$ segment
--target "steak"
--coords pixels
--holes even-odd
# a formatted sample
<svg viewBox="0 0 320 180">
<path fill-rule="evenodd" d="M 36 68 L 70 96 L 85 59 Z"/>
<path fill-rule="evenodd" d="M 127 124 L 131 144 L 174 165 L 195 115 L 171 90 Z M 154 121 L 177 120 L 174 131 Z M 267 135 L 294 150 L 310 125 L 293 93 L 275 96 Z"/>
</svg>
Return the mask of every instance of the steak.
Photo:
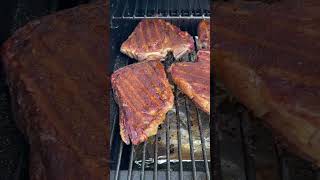
<svg viewBox="0 0 320 180">
<path fill-rule="evenodd" d="M 200 21 L 200 22 L 198 26 L 198 32 L 199 44 L 200 48 L 206 49 L 210 49 L 210 21 L 208 20 L 204 20 Z"/>
<path fill-rule="evenodd" d="M 199 51 L 198 54 L 197 62 L 187 62 L 175 63 L 170 66 L 169 71 L 175 84 L 196 104 L 206 113 L 210 114 L 210 55 L 209 51 L 203 52 L 205 51 Z"/>
<path fill-rule="evenodd" d="M 319 166 L 320 162 L 320 68 L 319 60 L 320 56 L 320 24 L 312 20 L 320 16 L 319 12 L 313 7 L 320 7 L 320 1 L 312 0 L 302 2 L 296 0 L 292 1 L 285 1 L 271 5 L 258 5 L 254 8 L 246 8 L 245 4 L 238 7 L 236 12 L 234 5 L 222 4 L 215 10 L 215 23 L 214 34 L 216 39 L 215 43 L 214 63 L 218 78 L 234 96 L 268 124 L 274 130 L 275 134 L 280 135 L 290 146 L 289 150 L 298 153 L 303 157 L 312 161 Z"/>
<path fill-rule="evenodd" d="M 1 51 L 2 58 L 10 91 L 15 121 L 18 127 L 22 131 L 29 143 L 29 175 L 28 180 L 57 180 L 74 179 L 93 180 L 109 178 L 108 159 L 109 155 L 108 148 L 109 129 L 107 124 L 108 110 L 106 101 L 107 83 L 106 75 L 108 43 L 107 36 L 107 7 L 105 3 L 98 2 L 90 5 L 84 5 L 47 16 L 29 23 L 17 31 L 4 45 Z"/>
<path fill-rule="evenodd" d="M 112 74 L 111 81 L 115 96 L 120 109 L 120 134 L 123 141 L 127 144 L 131 142 L 136 145 L 147 140 L 147 138 L 156 134 L 158 127 L 164 120 L 167 112 L 173 107 L 174 97 L 163 66 L 159 60 L 153 60 L 133 64 L 119 69 Z"/>
<path fill-rule="evenodd" d="M 194 42 L 192 37 L 187 32 L 181 31 L 178 27 L 158 18 L 153 20 L 143 20 L 139 23 L 135 29 L 126 41 L 122 44 L 121 48 L 121 52 L 139 61 L 150 60 L 164 60 L 168 53 L 168 52 L 172 51 L 175 58 L 178 59 L 184 55 L 193 51 L 194 51 Z"/>
</svg>

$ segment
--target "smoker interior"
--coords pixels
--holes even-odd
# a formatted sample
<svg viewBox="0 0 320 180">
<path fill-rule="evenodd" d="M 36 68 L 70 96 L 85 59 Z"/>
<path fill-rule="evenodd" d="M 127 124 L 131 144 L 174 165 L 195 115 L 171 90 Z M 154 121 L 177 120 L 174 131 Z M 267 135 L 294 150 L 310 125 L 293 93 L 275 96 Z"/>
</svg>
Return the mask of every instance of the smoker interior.
<svg viewBox="0 0 320 180">
<path fill-rule="evenodd" d="M 174 89 L 175 101 L 175 113 L 171 119 L 168 112 L 166 120 L 160 127 L 158 134 L 154 137 L 150 137 L 148 141 L 137 146 L 125 145 L 121 140 L 119 135 L 118 114 L 118 107 L 111 96 L 112 101 L 111 106 L 111 131 L 110 142 L 112 162 L 111 165 L 111 178 L 120 179 L 130 177 L 135 178 L 146 175 L 146 179 L 153 178 L 153 173 L 158 174 L 160 180 L 167 176 L 168 169 L 171 169 L 170 175 L 172 179 L 178 178 L 179 173 L 186 179 L 195 175 L 199 179 L 210 178 L 210 161 L 209 157 L 210 135 L 209 127 L 210 117 L 195 107 L 190 100 L 186 97 L 175 87 Z M 134 29 L 139 20 L 122 20 L 120 21 L 114 21 L 113 24 L 116 28 L 112 29 L 111 33 L 112 41 L 112 56 L 114 70 L 129 64 L 137 62 L 136 61 L 119 52 L 120 46 L 126 39 Z M 183 116 L 186 116 L 185 120 L 186 124 L 185 129 L 194 134 L 184 134 L 192 138 L 187 143 L 191 143 L 192 149 L 203 149 L 201 156 L 197 158 L 194 152 L 187 152 L 184 154 L 181 146 L 183 141 L 181 129 L 173 126 L 183 126 L 182 120 Z M 187 31 L 193 36 L 195 36 L 199 20 L 168 20 L 172 23 Z M 206 141 L 203 134 L 199 134 L 201 145 L 195 146 L 193 142 L 197 132 L 206 133 Z M 178 133 L 177 137 L 168 139 L 166 138 L 169 133 L 171 134 Z M 197 114 L 195 118 L 191 118 L 190 114 L 192 110 Z M 165 140 L 165 146 L 161 149 L 161 142 Z M 190 122 L 199 126 L 192 128 Z M 167 157 L 161 159 L 161 150 L 163 154 Z M 192 61 L 191 55 L 186 60 Z M 161 135 L 160 131 L 163 131 L 162 137 Z M 168 124 L 170 122 L 170 131 Z M 162 163 L 159 161 L 166 161 Z M 148 158 L 150 162 L 148 164 Z M 138 164 L 139 160 L 141 164 Z"/>
<path fill-rule="evenodd" d="M 195 107 L 195 105 L 174 86 L 175 103 L 174 111 L 169 111 L 163 125 L 159 127 L 157 135 L 149 138 L 149 140 L 137 146 L 126 145 L 122 142 L 119 134 L 118 111 L 118 106 L 114 101 L 112 91 L 111 94 L 111 134 L 110 138 L 111 156 L 111 179 L 183 179 L 211 179 L 210 164 L 210 131 L 209 129 L 210 117 Z M 196 40 L 197 32 L 197 26 L 200 20 L 209 18 L 209 1 L 148 1 L 139 0 L 135 1 L 118 1 L 111 4 L 112 11 L 111 30 L 111 50 L 112 64 L 110 72 L 136 61 L 128 57 L 120 52 L 120 46 L 125 41 L 141 19 L 159 18 L 164 19 L 178 26 L 184 31 L 188 31 Z M 192 54 L 182 59 L 186 61 L 191 61 L 195 58 Z M 172 57 L 168 56 L 166 62 L 170 62 L 175 61 Z M 186 143 L 189 150 L 183 149 Z"/>
<path fill-rule="evenodd" d="M 215 81 L 216 85 L 214 99 L 215 108 L 214 121 L 211 120 L 211 153 L 210 151 L 212 168 L 210 172 L 214 175 L 209 178 L 229 180 L 320 180 L 320 175 L 319 170 L 310 163 L 287 151 L 286 144 L 277 137 L 272 132 L 261 120 L 256 118 L 230 94 L 226 90 L 221 83 Z M 206 12 L 203 16 L 210 15 L 209 11 L 198 9 L 190 5 L 193 3 L 201 5 L 202 1 L 187 1 L 179 0 L 174 3 L 164 1 L 154 4 L 155 1 L 129 1 L 129 4 L 125 0 L 111 5 L 115 10 L 112 16 L 111 30 L 112 38 L 112 58 L 114 65 L 110 71 L 134 62 L 119 52 L 120 44 L 126 39 L 140 19 L 147 18 L 154 18 L 154 16 L 159 16 L 172 22 L 195 36 L 195 27 L 198 21 L 202 17 L 201 12 Z M 111 109 L 113 119 L 111 139 L 113 137 L 111 144 L 112 150 L 111 179 L 143 179 L 145 174 L 145 179 L 166 179 L 166 167 L 150 166 L 145 166 L 135 167 L 133 158 L 135 154 L 133 151 L 134 147 L 121 144 L 121 140 L 118 134 L 119 129 L 117 119 L 117 106 L 113 101 Z M 171 179 L 179 179 L 179 163 L 174 164 L 172 162 L 170 166 L 174 171 L 171 172 Z M 192 168 L 190 173 L 187 165 L 183 164 L 184 179 L 193 179 Z M 203 169 L 197 167 L 196 170 L 202 172 Z M 164 174 L 159 171 L 164 169 Z M 190 14 L 199 16 L 193 17 Z M 151 142 L 155 137 L 151 137 Z M 142 150 L 145 148 L 143 143 Z M 153 175 L 157 172 L 158 176 Z"/>
<path fill-rule="evenodd" d="M 216 126 L 219 141 L 218 154 L 220 162 L 220 167 L 219 176 L 224 180 L 320 180 L 320 169 L 309 162 L 299 157 L 290 151 L 290 147 L 279 137 L 260 119 L 254 117 L 251 111 L 247 109 L 234 97 L 224 87 L 222 82 L 215 82 L 216 85 L 214 97 Z M 249 7 L 253 9 L 262 2 L 267 9 L 270 4 L 274 6 L 282 0 L 256 0 L 252 1 L 246 0 L 215 0 L 213 10 L 213 22 L 215 8 L 219 7 L 221 3 L 232 3 L 235 9 L 245 3 Z"/>
</svg>

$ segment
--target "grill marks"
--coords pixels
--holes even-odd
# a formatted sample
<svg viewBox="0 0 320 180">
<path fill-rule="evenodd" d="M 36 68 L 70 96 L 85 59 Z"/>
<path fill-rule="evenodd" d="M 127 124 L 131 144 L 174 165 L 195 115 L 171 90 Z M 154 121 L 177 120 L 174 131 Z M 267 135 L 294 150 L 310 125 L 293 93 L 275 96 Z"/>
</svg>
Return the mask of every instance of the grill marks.
<svg viewBox="0 0 320 180">
<path fill-rule="evenodd" d="M 121 45 L 121 51 L 131 57 L 143 62 L 130 65 L 120 69 L 113 73 L 111 80 L 113 88 L 115 92 L 120 109 L 120 133 L 123 141 L 127 144 L 131 142 L 136 145 L 147 140 L 148 137 L 156 134 L 158 125 L 162 123 L 165 118 L 165 114 L 172 108 L 174 97 L 163 66 L 159 61 L 165 59 L 169 51 L 172 51 L 174 58 L 178 59 L 185 54 L 194 51 L 194 45 L 193 38 L 186 32 L 181 31 L 179 28 L 163 20 L 142 20 L 137 26 L 134 31 L 125 42 Z M 180 88 L 186 94 L 207 113 L 210 113 L 210 66 L 209 62 L 210 55 L 209 51 L 200 50 L 198 54 L 198 59 L 196 63 L 184 62 L 186 63 L 177 63 L 171 66 L 171 74 L 175 82 Z"/>
<path fill-rule="evenodd" d="M 135 41 L 137 41 L 138 42 L 140 38 L 141 40 L 141 44 L 139 44 L 139 46 L 141 45 L 141 49 L 142 49 L 144 49 L 143 45 L 144 47 L 147 43 L 146 37 L 145 35 L 147 31 L 148 30 L 143 27 L 147 25 L 145 23 L 141 23 L 140 25 L 141 27 L 136 30 L 140 33 L 136 35 L 139 35 L 134 37 L 133 38 L 131 41 L 133 47 Z M 136 49 L 137 51 L 140 50 L 140 49 Z M 145 29 L 145 33 L 143 30 Z"/>
<path fill-rule="evenodd" d="M 112 76 L 112 85 L 118 99 L 118 103 L 120 107 L 120 120 L 121 136 L 124 142 L 128 144 L 130 143 L 129 138 L 133 144 L 138 144 L 146 140 L 150 136 L 155 135 L 158 125 L 162 123 L 164 119 L 164 115 L 173 107 L 173 94 L 166 76 L 163 65 L 158 61 L 147 61 L 144 62 L 133 64 L 117 70 Z"/>
<path fill-rule="evenodd" d="M 210 58 L 210 52 L 200 52 L 199 50 L 198 55 L 198 62 L 192 63 L 193 62 L 188 62 L 176 63 L 171 66 L 169 70 L 171 74 L 173 80 L 184 93 L 191 99 L 204 111 L 210 114 Z M 202 53 L 206 54 L 206 56 L 202 56 L 199 59 L 199 54 Z"/>
<path fill-rule="evenodd" d="M 154 46 L 154 42 L 155 42 L 158 40 L 153 37 L 155 37 L 152 32 L 153 32 L 156 27 L 154 27 L 154 23 L 151 21 L 146 21 L 146 26 L 144 28 L 146 32 L 145 31 L 146 37 L 145 42 L 147 42 L 146 44 L 147 48 L 146 46 L 147 49 L 156 50 L 153 48 L 157 48 Z M 148 41 L 151 41 L 151 43 L 148 43 Z M 142 32 L 144 31 L 142 30 L 141 30 Z M 146 28 L 149 27 L 151 28 Z"/>
<path fill-rule="evenodd" d="M 185 54 L 179 54 L 179 52 L 191 53 L 194 49 L 194 45 L 193 38 L 186 32 L 181 31 L 179 28 L 163 20 L 157 19 L 151 20 L 142 20 L 137 26 L 134 31 L 129 37 L 122 45 L 120 49 L 122 53 L 126 54 L 132 58 L 134 58 L 140 61 L 149 60 L 153 60 L 157 59 L 164 60 L 166 56 L 169 51 L 173 51 L 175 58 L 179 58 Z"/>
<path fill-rule="evenodd" d="M 204 63 L 195 63 L 187 62 L 183 63 L 180 63 L 173 65 L 173 67 L 170 72 L 176 75 L 178 74 L 180 76 L 177 78 L 182 78 L 187 81 L 191 81 L 189 82 L 192 83 L 203 84 L 210 83 L 210 79 L 208 75 L 210 74 L 209 65 Z M 199 69 L 196 68 L 200 67 L 199 68 Z M 202 68 L 203 70 L 203 71 L 201 70 Z"/>
<path fill-rule="evenodd" d="M 144 96 L 139 96 L 142 97 L 145 103 L 145 109 L 152 106 L 156 106 L 160 105 L 161 102 L 159 102 L 160 100 L 156 91 L 153 87 L 162 86 L 153 78 L 151 73 L 146 73 L 150 70 L 146 70 L 145 76 L 144 77 L 142 73 L 139 73 L 139 78 L 136 76 L 132 76 L 133 80 L 135 80 L 130 83 L 139 84 L 140 82 L 140 86 L 136 89 L 135 90 L 139 92 L 137 93 L 142 93 L 146 95 Z M 134 71 L 133 69 L 130 69 L 130 71 Z M 153 73 L 157 73 L 155 72 L 153 71 Z M 133 75 L 134 72 L 132 72 Z M 158 84 L 155 84 L 156 83 Z M 142 103 L 143 105 L 143 102 Z"/>
<path fill-rule="evenodd" d="M 155 39 L 155 43 L 156 41 L 155 46 L 155 47 L 159 47 L 159 44 L 164 38 L 163 34 L 160 33 L 159 28 L 157 28 L 157 26 L 155 22 L 153 21 L 152 20 L 153 30 L 152 32 L 154 32 L 153 37 L 158 37 L 158 39 Z"/>
<path fill-rule="evenodd" d="M 203 66 L 198 69 L 195 68 L 198 68 L 199 63 L 186 62 L 182 63 L 178 63 L 172 66 L 175 68 L 172 68 L 171 72 L 174 73 L 179 74 L 179 78 L 182 78 L 188 80 L 197 79 L 198 82 L 207 83 L 211 82 L 210 81 L 206 76 L 207 73 L 208 75 L 210 71 L 205 69 L 207 69 L 207 68 Z M 201 69 L 204 69 L 204 71 L 199 70 Z M 199 66 L 201 66 L 200 64 Z M 191 72 L 193 73 L 190 73 Z"/>
</svg>

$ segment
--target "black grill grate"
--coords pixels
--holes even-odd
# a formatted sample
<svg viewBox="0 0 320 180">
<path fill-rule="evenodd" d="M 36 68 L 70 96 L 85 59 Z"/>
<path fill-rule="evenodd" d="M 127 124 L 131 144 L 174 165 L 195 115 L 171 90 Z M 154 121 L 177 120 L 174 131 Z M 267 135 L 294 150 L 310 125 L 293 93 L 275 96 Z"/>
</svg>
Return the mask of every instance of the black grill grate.
<svg viewBox="0 0 320 180">
<path fill-rule="evenodd" d="M 176 118 L 178 149 L 178 157 L 179 161 L 178 163 L 179 179 L 183 179 L 184 170 L 183 161 L 181 153 L 181 122 L 179 114 L 179 109 L 184 107 L 178 106 L 177 97 L 175 99 L 176 114 Z M 210 173 L 207 156 L 207 152 L 205 147 L 205 143 L 204 136 L 202 133 L 203 130 L 202 123 L 203 120 L 209 121 L 209 119 L 202 119 L 199 111 L 197 109 L 197 114 L 202 147 L 205 173 L 206 173 L 206 178 L 210 180 Z M 170 120 L 167 118 L 165 122 L 166 134 L 166 179 L 170 180 L 176 178 L 171 178 L 171 169 L 170 158 L 170 143 L 169 132 L 171 131 L 170 126 Z M 192 167 L 192 177 L 197 180 L 197 173 L 196 164 L 194 156 L 194 149 L 192 132 L 191 127 L 191 119 L 187 113 L 188 133 L 189 133 L 190 153 Z M 123 163 L 122 159 L 124 150 L 124 143 L 120 140 L 117 150 L 117 157 L 116 166 L 114 179 L 116 180 L 120 179 L 120 171 L 121 163 Z M 158 136 L 156 136 L 149 138 L 154 140 L 154 151 L 153 158 L 154 156 L 153 171 L 153 179 L 157 179 L 158 169 Z M 130 159 L 128 169 L 127 179 L 132 179 L 133 165 L 135 158 L 135 147 L 130 144 Z M 142 146 L 142 163 L 140 171 L 140 179 L 145 179 L 146 152 L 147 142 L 144 142 Z M 113 133 L 111 142 L 110 147 L 116 146 L 116 144 L 112 144 L 117 140 L 115 136 L 119 136 L 118 131 L 117 125 L 118 121 L 118 116 L 114 115 L 112 131 Z M 191 105 L 188 99 L 184 96 L 185 109 L 188 114 Z M 176 86 L 174 91 L 175 97 L 179 96 L 178 95 L 178 90 Z"/>
<path fill-rule="evenodd" d="M 178 163 L 165 163 L 165 167 L 160 167 L 159 163 L 157 158 L 154 159 L 154 163 L 150 172 L 146 166 L 146 148 L 150 145 L 150 141 L 146 143 L 139 149 L 143 151 L 142 161 L 142 165 L 138 171 L 134 169 L 136 157 L 138 150 L 136 147 L 119 144 L 118 130 L 114 130 L 118 123 L 117 116 L 114 116 L 113 129 L 112 141 L 117 143 L 111 144 L 114 160 L 115 168 L 112 168 L 111 177 L 116 179 L 146 179 L 181 179 L 183 174 L 185 179 L 206 179 L 206 172 L 212 172 L 213 176 L 208 178 L 230 180 L 258 180 L 262 179 L 283 180 L 320 180 L 319 169 L 315 169 L 312 164 L 298 158 L 280 147 L 276 137 L 273 136 L 271 131 L 262 124 L 261 120 L 257 120 L 251 116 L 249 111 L 232 98 L 222 86 L 218 84 L 215 90 L 215 103 L 216 105 L 215 118 L 211 120 L 211 152 L 212 170 L 210 171 L 210 164 L 201 164 L 202 168 L 201 172 L 199 166 L 196 161 L 194 148 L 191 148 L 190 154 L 191 164 L 188 172 L 184 162 L 181 163 L 181 154 Z M 190 1 L 176 0 L 177 4 L 168 8 L 165 6 L 168 2 L 162 0 L 162 5 L 153 3 L 157 1 L 145 0 L 128 1 L 126 0 L 119 0 L 111 5 L 115 10 L 112 14 L 112 39 L 112 56 L 115 61 L 123 64 L 115 66 L 123 66 L 132 62 L 119 52 L 120 45 L 129 35 L 133 30 L 138 20 L 146 18 L 163 18 L 178 25 L 182 30 L 186 30 L 194 36 L 196 35 L 195 25 L 198 23 L 198 19 L 209 18 L 210 12 L 206 14 L 207 9 L 203 9 L 204 14 L 198 13 L 197 15 L 192 8 L 186 9 L 190 2 L 197 3 L 196 1 Z M 187 98 L 183 97 L 183 106 L 180 105 L 179 111 L 185 109 L 187 116 L 187 127 L 190 147 L 194 147 L 194 137 L 190 117 L 188 113 L 193 105 Z M 159 144 L 157 140 L 160 136 L 151 137 L 154 146 L 153 157 L 159 157 Z M 168 138 L 166 140 L 166 155 L 170 154 L 170 143 L 173 141 Z M 179 126 L 181 126 L 181 118 L 176 119 L 178 129 L 176 133 L 179 138 L 180 135 Z M 178 138 L 178 154 L 180 154 L 181 148 L 181 142 Z M 166 138 L 170 133 L 169 126 L 163 126 L 167 129 Z M 203 126 L 200 121 L 199 127 L 201 132 Z M 170 156 L 166 156 L 166 161 L 170 162 Z M 167 171 L 176 167 L 175 172 Z M 165 125 L 173 124 L 166 120 Z M 207 155 L 202 157 L 207 162 Z M 115 108 L 110 112 L 117 111 L 115 104 Z M 205 176 L 199 176 L 203 171 Z M 127 153 L 129 158 L 124 160 Z M 179 92 L 175 91 L 176 98 Z M 175 101 L 175 105 L 180 104 Z M 122 166 L 126 164 L 130 164 L 127 166 Z M 141 6 L 143 2 L 145 6 Z M 204 141 L 202 137 L 200 141 Z"/>
<path fill-rule="evenodd" d="M 208 158 L 210 153 L 208 148 L 210 141 L 205 139 L 203 122 L 210 122 L 209 116 L 198 110 L 192 102 L 178 90 L 174 84 L 174 90 L 175 100 L 174 104 L 175 108 L 175 119 L 167 118 L 161 127 L 165 135 L 165 150 L 161 152 L 165 155 L 165 159 L 160 160 L 165 163 L 159 163 L 159 157 L 161 153 L 159 141 L 160 135 L 158 134 L 148 139 L 150 140 L 137 146 L 126 145 L 121 141 L 119 133 L 118 116 L 118 108 L 113 99 L 111 105 L 111 116 L 112 125 L 110 141 L 111 153 L 112 160 L 111 167 L 111 178 L 116 180 L 121 179 L 171 179 L 211 179 L 210 162 Z M 129 35 L 137 24 L 138 20 L 122 20 L 118 19 L 114 21 L 119 25 L 114 27 L 111 32 L 112 49 L 111 54 L 114 61 L 114 67 L 113 71 L 128 64 L 134 63 L 135 61 L 120 53 L 119 49 L 121 44 Z M 190 19 L 183 20 L 171 19 L 170 22 L 177 25 L 183 30 L 187 30 L 190 34 L 195 35 L 197 26 L 199 21 Z M 187 132 L 188 145 L 190 149 L 187 163 L 184 158 L 182 145 L 182 126 L 184 125 Z M 197 134 L 200 142 L 196 145 L 201 152 L 201 159 L 195 159 L 195 147 L 194 141 Z M 171 157 L 173 143 L 176 143 L 176 158 Z M 181 112 L 185 112 L 186 125 L 182 122 Z M 191 54 L 184 59 L 188 61 L 193 61 L 193 56 Z M 153 162 L 148 164 L 146 157 L 153 157 Z M 165 62 L 178 61 L 171 59 L 172 55 Z M 141 160 L 141 165 L 137 167 L 137 160 Z M 169 138 L 174 132 L 176 139 Z M 152 146 L 152 153 L 146 150 Z M 197 114 L 191 117 L 191 113 Z M 138 150 L 142 150 L 141 154 Z M 137 157 L 139 153 L 142 155 Z M 121 28 L 121 33 L 118 32 Z"/>
<path fill-rule="evenodd" d="M 111 3 L 111 9 L 115 9 L 112 13 L 112 19 L 143 19 L 150 18 L 173 19 L 210 19 L 210 0 L 176 0 L 178 1 L 164 0 L 161 1 L 157 0 L 136 0 L 132 1 L 126 0 L 118 0 Z"/>
<path fill-rule="evenodd" d="M 253 114 L 234 99 L 226 90 L 223 85 L 218 83 L 215 95 L 216 108 L 215 112 L 218 120 L 219 133 L 221 169 L 221 175 L 224 179 L 231 180 L 235 179 L 244 180 L 258 180 L 262 179 L 283 180 L 319 180 L 319 169 L 313 168 L 311 163 L 303 160 L 288 152 L 282 147 L 284 142 L 277 139 L 279 138 L 272 134 L 272 131 L 263 124 L 263 120 L 255 118 Z"/>
</svg>

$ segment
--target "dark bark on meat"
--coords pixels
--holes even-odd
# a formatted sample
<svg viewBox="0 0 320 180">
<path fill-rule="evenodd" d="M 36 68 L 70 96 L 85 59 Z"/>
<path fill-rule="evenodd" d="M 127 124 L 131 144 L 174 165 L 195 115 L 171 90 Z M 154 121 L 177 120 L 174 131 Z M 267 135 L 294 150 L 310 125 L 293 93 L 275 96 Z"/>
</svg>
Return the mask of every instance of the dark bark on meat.
<svg viewBox="0 0 320 180">
<path fill-rule="evenodd" d="M 206 113 L 210 114 L 210 51 L 200 50 L 197 54 L 197 58 L 196 62 L 187 62 L 175 63 L 170 66 L 169 71 L 174 82 L 186 95 Z M 192 74 L 189 73 L 192 72 Z"/>
<path fill-rule="evenodd" d="M 159 19 L 154 20 L 143 20 L 139 23 L 135 29 L 125 42 L 121 46 L 121 52 L 139 61 L 150 60 L 165 60 L 165 58 L 168 54 L 168 52 L 172 52 L 174 57 L 177 59 L 181 58 L 184 55 L 193 51 L 194 51 L 194 43 L 193 39 L 189 33 L 185 31 L 182 31 L 176 26 L 166 21 Z"/>
<path fill-rule="evenodd" d="M 120 134 L 124 142 L 128 144 L 131 142 L 136 145 L 147 140 L 147 138 L 156 134 L 159 124 L 163 123 L 166 114 L 173 106 L 174 97 L 169 83 L 166 77 L 166 74 L 163 65 L 157 60 L 152 61 L 147 61 L 133 64 L 122 68 L 114 72 L 111 79 L 113 89 L 120 108 Z"/>
<path fill-rule="evenodd" d="M 254 6 L 248 3 L 230 4 L 221 4 L 216 8 L 214 20 L 215 25 L 213 29 L 215 38 L 214 45 L 214 67 L 217 72 L 217 76 L 229 90 L 235 96 L 258 116 L 262 118 L 276 133 L 281 135 L 291 145 L 289 150 L 294 151 L 320 165 L 320 96 L 319 92 L 320 86 L 319 76 L 320 72 L 320 67 L 319 63 L 320 55 L 319 51 L 320 47 L 320 25 L 318 20 L 320 3 L 316 0 L 298 1 L 285 0 L 271 5 L 261 4 Z"/>
<path fill-rule="evenodd" d="M 107 179 L 109 174 L 107 163 L 108 155 L 107 148 L 108 140 L 106 92 L 106 68 L 107 58 L 106 53 L 108 49 L 107 42 L 107 5 L 101 2 L 92 5 L 82 6 L 57 13 L 32 22 L 17 31 L 4 45 L 1 51 L 7 75 L 7 79 L 12 97 L 14 115 L 17 124 L 21 130 L 28 138 L 30 146 L 30 180 L 93 179 Z"/>
</svg>

